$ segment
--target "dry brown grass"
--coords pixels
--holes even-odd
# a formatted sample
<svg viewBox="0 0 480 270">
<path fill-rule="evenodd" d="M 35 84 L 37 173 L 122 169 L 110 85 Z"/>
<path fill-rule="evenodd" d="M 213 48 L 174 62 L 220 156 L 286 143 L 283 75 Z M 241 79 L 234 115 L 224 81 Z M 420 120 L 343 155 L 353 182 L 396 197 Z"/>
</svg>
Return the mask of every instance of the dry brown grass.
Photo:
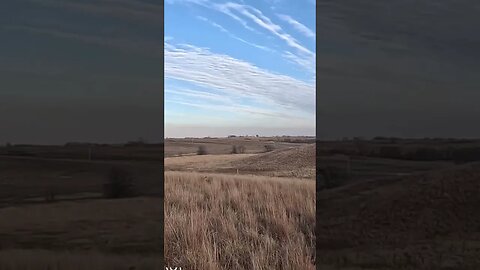
<svg viewBox="0 0 480 270">
<path fill-rule="evenodd" d="M 310 178 L 315 178 L 315 174 L 316 170 L 315 165 L 315 144 L 308 144 L 298 147 L 274 150 L 275 151 L 255 155 L 239 160 L 232 161 L 232 166 L 242 171 L 247 171 L 252 172 L 257 175 L 259 174 L 263 175 L 279 177 Z"/>
<path fill-rule="evenodd" d="M 107 200 L 91 200 L 45 204 L 26 205 L 0 208 L 0 269 L 103 269 L 129 269 L 125 266 L 134 266 L 138 269 L 160 269 L 161 267 L 151 268 L 153 261 L 161 262 L 163 245 L 161 214 L 163 210 L 162 198 L 155 198 L 140 197 L 127 199 Z"/>
<path fill-rule="evenodd" d="M 314 269 L 315 238 L 314 234 L 315 222 L 315 182 L 311 180 L 249 176 L 234 176 L 215 174 L 169 172 L 165 173 L 165 257 L 167 266 L 179 266 L 188 269 Z"/>
<path fill-rule="evenodd" d="M 264 137 L 258 138 L 218 138 L 202 139 L 198 138 L 194 139 L 166 139 L 165 144 L 164 153 L 166 157 L 170 157 L 178 155 L 186 155 L 190 154 L 195 155 L 198 147 L 202 145 L 206 147 L 207 152 L 210 154 L 230 154 L 232 150 L 232 145 L 243 145 L 246 149 L 246 153 L 260 153 L 265 151 L 265 145 L 270 144 L 275 142 L 276 149 L 282 149 L 292 147 L 297 147 L 302 145 L 306 142 L 281 142 L 282 138 L 268 138 Z M 302 141 L 299 137 L 295 139 Z"/>
<path fill-rule="evenodd" d="M 227 155 L 199 155 L 193 156 L 171 157 L 165 158 L 164 162 L 165 170 L 168 171 L 170 170 L 175 171 L 209 171 L 211 172 L 220 171 L 223 169 L 233 169 L 231 163 L 235 161 L 240 161 L 246 158 L 251 157 L 257 154 L 229 154 Z"/>
</svg>

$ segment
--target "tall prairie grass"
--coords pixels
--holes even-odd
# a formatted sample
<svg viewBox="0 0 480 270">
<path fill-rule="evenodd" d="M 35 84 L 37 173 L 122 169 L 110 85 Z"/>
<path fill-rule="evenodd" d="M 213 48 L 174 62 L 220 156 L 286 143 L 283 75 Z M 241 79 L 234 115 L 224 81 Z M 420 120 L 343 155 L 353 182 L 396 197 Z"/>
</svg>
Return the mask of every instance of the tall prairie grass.
<svg viewBox="0 0 480 270">
<path fill-rule="evenodd" d="M 273 178 L 258 176 L 249 176 L 171 172 L 165 172 L 165 252 L 166 266 L 182 267 L 186 269 L 315 269 L 315 180 L 306 180 L 283 178 Z"/>
</svg>

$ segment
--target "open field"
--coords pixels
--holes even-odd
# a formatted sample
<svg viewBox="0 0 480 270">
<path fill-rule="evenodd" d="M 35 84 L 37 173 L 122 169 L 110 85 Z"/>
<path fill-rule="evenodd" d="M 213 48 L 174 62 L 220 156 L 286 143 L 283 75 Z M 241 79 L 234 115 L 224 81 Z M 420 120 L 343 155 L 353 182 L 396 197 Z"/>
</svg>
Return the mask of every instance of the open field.
<svg viewBox="0 0 480 270">
<path fill-rule="evenodd" d="M 253 154 L 265 152 L 265 145 L 273 145 L 275 149 L 282 149 L 301 146 L 307 143 L 314 143 L 316 139 L 309 137 L 246 137 L 248 138 L 240 137 L 233 138 L 198 138 L 184 139 L 180 138 L 176 139 L 171 138 L 165 140 L 165 157 L 169 157 L 187 155 L 196 155 L 199 146 L 204 146 L 208 154 L 212 154 L 216 155 L 221 154 L 231 154 L 232 146 L 236 145 L 245 147 L 245 153 Z"/>
<path fill-rule="evenodd" d="M 477 211 L 480 206 L 479 194 L 480 188 L 480 163 L 458 164 L 450 160 L 413 160 L 376 157 L 372 155 L 364 156 L 360 155 L 352 142 L 350 150 L 346 150 L 348 142 L 331 144 L 323 142 L 324 146 L 337 153 L 339 149 L 347 154 L 325 154 L 316 158 L 320 167 L 329 165 L 344 170 L 349 167 L 341 166 L 350 158 L 350 175 L 330 179 L 341 182 L 336 185 L 317 191 L 317 264 L 322 269 L 347 269 L 351 270 L 370 269 L 477 269 L 480 265 L 480 216 Z M 420 141 L 409 140 L 411 151 L 420 148 L 431 147 L 447 149 L 452 146 L 436 142 L 424 144 Z M 461 147 L 477 147 L 473 141 L 472 144 L 463 143 Z M 373 149 L 377 143 L 367 142 L 367 146 Z"/>
<path fill-rule="evenodd" d="M 167 266 L 180 266 L 191 269 L 315 269 L 315 145 L 303 143 L 273 142 L 275 148 L 267 152 L 264 146 L 265 141 L 261 139 L 254 141 L 228 138 L 216 141 L 200 142 L 177 141 L 171 144 L 167 141 L 165 148 L 171 155 L 165 159 L 165 257 Z M 246 145 L 246 153 L 230 154 L 233 145 Z M 207 147 L 207 155 L 194 155 L 199 145 Z"/>
<path fill-rule="evenodd" d="M 313 144 L 308 144 L 299 146 L 285 146 L 281 149 L 275 150 L 270 152 L 253 154 L 232 154 L 204 155 L 173 157 L 167 157 L 165 160 L 165 171 L 185 171 L 212 172 L 236 174 L 259 175 L 284 177 L 307 178 L 315 178 L 315 148 Z"/>
<path fill-rule="evenodd" d="M 90 160 L 72 154 L 72 158 L 50 154 L 41 145 L 37 148 L 30 146 L 29 152 L 36 154 L 16 156 L 12 154 L 0 156 L 0 269 L 161 269 L 163 262 L 163 225 L 160 219 L 163 208 L 163 200 L 160 196 L 162 179 L 160 163 L 154 160 L 134 161 L 116 159 Z M 103 197 L 103 185 L 109 180 L 109 173 L 112 168 L 120 168 L 131 174 L 135 190 L 135 197 L 111 199 Z M 57 153 L 63 151 L 61 146 L 49 146 L 50 150 Z"/>
</svg>

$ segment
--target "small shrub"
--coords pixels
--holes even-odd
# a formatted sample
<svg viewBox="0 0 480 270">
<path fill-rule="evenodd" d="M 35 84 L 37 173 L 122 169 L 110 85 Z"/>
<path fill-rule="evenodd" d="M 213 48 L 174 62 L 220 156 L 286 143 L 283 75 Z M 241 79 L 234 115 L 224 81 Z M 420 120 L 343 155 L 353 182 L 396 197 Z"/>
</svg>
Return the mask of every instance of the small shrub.
<svg viewBox="0 0 480 270">
<path fill-rule="evenodd" d="M 241 145 L 237 147 L 239 153 L 245 153 L 246 147 L 242 145 Z"/>
<path fill-rule="evenodd" d="M 206 147 L 202 145 L 203 146 L 199 146 L 197 151 L 197 155 L 205 155 L 207 154 Z"/>
<path fill-rule="evenodd" d="M 459 148 L 450 150 L 450 158 L 456 163 L 465 163 L 469 162 L 480 161 L 480 148 L 478 147 L 474 147 L 470 148 Z"/>
<path fill-rule="evenodd" d="M 319 170 L 317 174 L 317 185 L 318 183 L 320 189 L 329 189 L 341 186 L 344 182 L 348 180 L 349 176 L 349 174 L 347 170 L 331 166 L 326 166 L 326 167 Z"/>
<path fill-rule="evenodd" d="M 379 152 L 379 156 L 384 158 L 399 159 L 402 157 L 402 153 L 401 152 L 400 147 L 394 146 L 384 146 L 380 148 Z"/>
<path fill-rule="evenodd" d="M 106 198 L 119 198 L 130 197 L 134 196 L 134 191 L 133 178 L 130 172 L 126 170 L 117 167 L 113 167 L 110 171 L 108 175 L 108 181 L 104 185 L 103 193 Z"/>
<path fill-rule="evenodd" d="M 55 193 L 52 191 L 47 191 L 45 194 L 45 202 L 49 203 L 54 202 L 55 202 Z"/>
<path fill-rule="evenodd" d="M 442 160 L 445 158 L 443 153 L 440 151 L 432 147 L 420 147 L 410 154 L 412 160 L 425 161 L 431 161 Z"/>
<path fill-rule="evenodd" d="M 244 147 L 246 146 L 240 145 L 241 146 L 234 145 L 233 144 L 231 153 L 234 154 L 239 154 L 244 153 L 246 148 Z"/>
</svg>

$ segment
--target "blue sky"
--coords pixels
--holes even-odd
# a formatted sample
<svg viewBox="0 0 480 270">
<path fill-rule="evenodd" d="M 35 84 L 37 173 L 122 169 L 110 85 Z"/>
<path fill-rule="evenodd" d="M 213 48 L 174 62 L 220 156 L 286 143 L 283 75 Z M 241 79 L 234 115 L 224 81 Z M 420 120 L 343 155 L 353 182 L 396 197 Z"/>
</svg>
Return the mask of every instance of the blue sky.
<svg viewBox="0 0 480 270">
<path fill-rule="evenodd" d="M 229 134 L 247 135 L 315 135 L 315 3 L 311 0 L 288 1 L 284 0 L 231 1 L 209 0 L 165 0 L 165 137 L 206 136 L 225 136 Z"/>
</svg>

